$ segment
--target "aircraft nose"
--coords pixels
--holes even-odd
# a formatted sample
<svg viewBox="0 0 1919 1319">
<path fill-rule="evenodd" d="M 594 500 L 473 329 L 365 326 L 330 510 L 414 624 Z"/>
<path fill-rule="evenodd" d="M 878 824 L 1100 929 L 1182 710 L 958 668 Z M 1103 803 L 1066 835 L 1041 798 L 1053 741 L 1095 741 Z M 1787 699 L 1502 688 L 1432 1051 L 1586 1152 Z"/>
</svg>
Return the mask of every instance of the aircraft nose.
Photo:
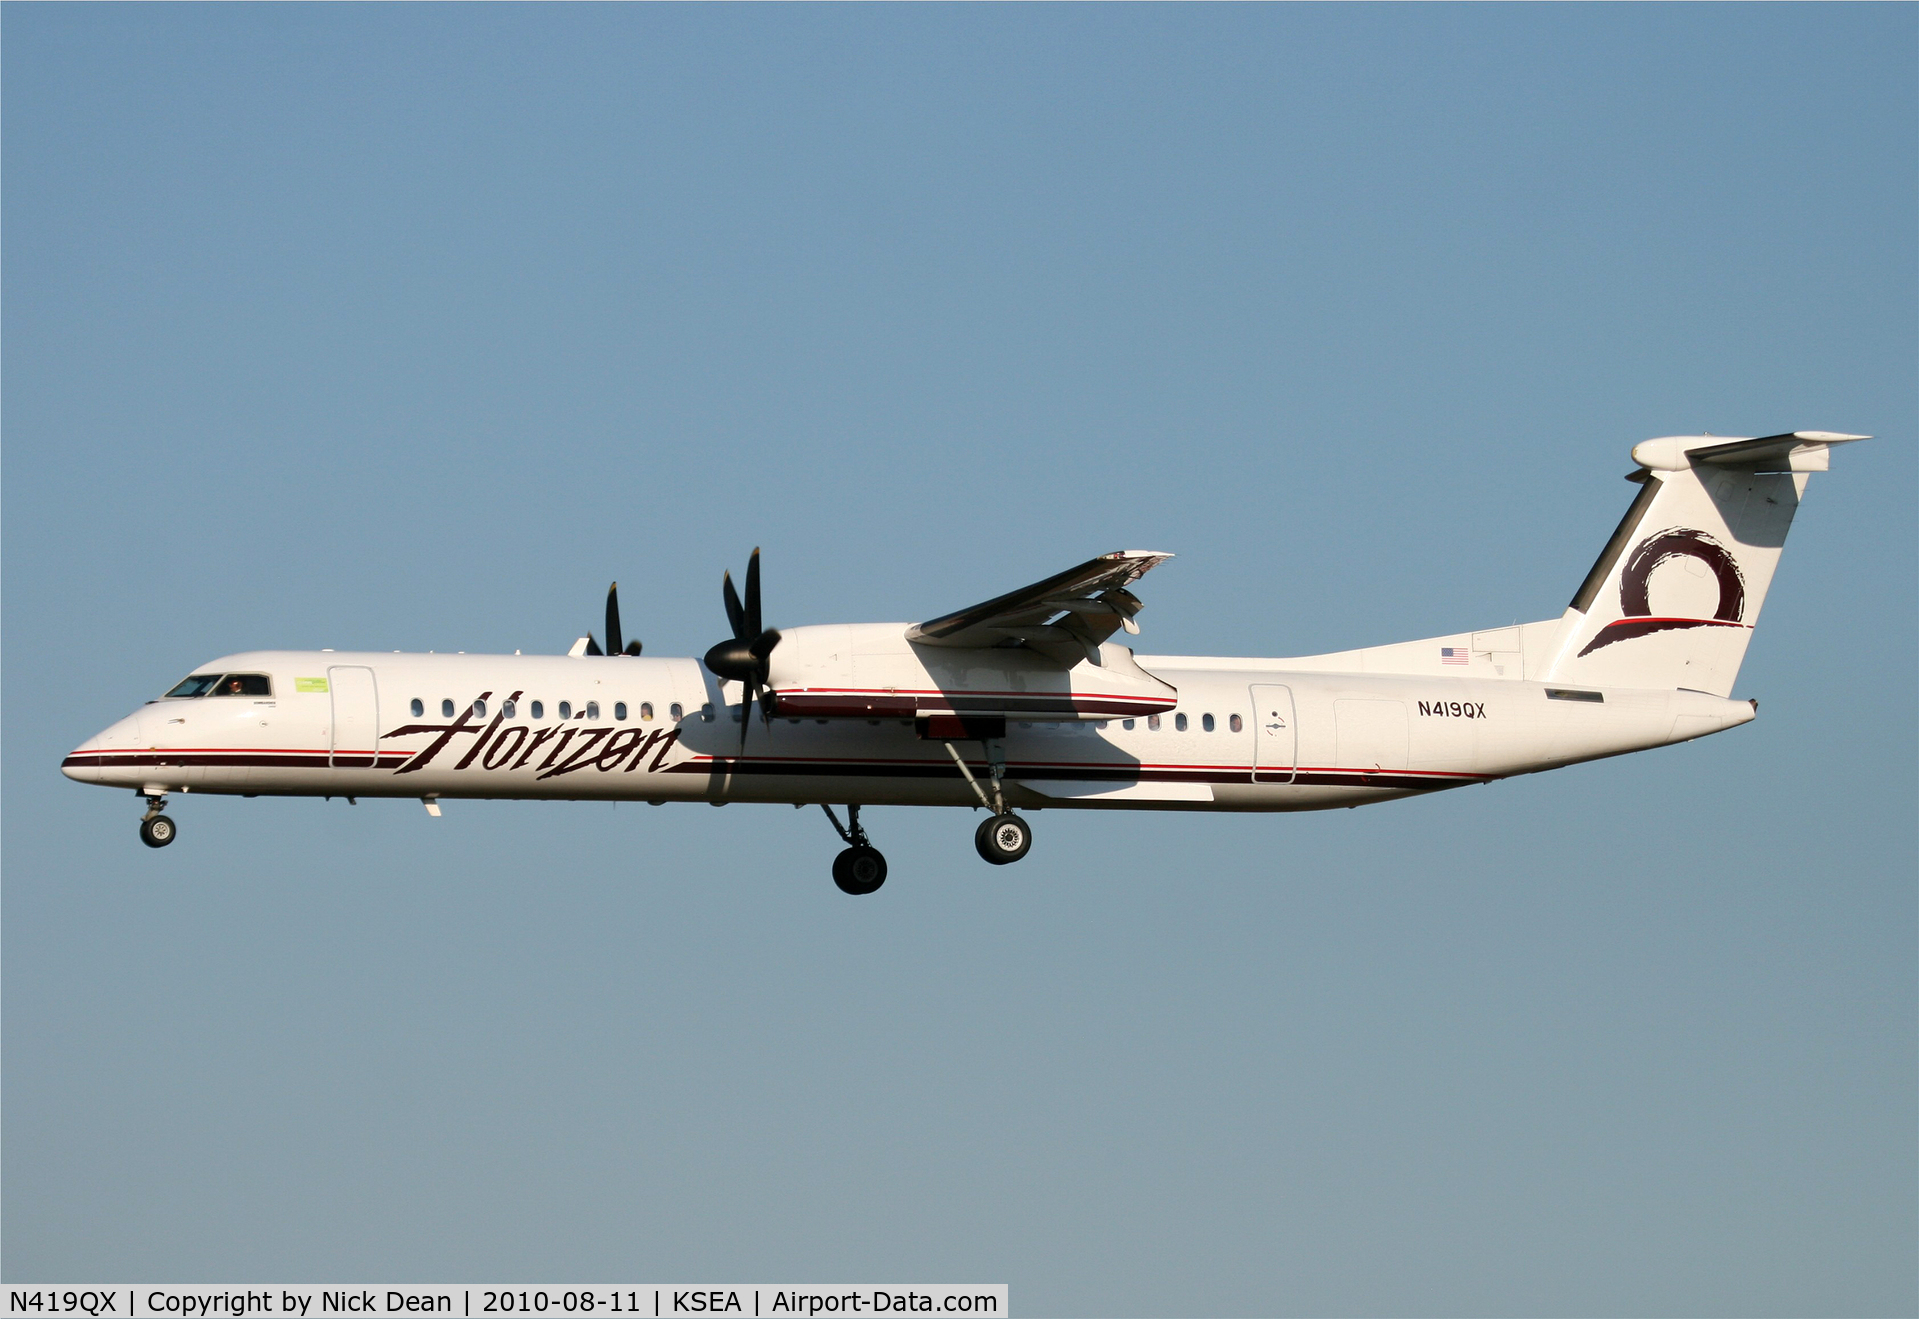
<svg viewBox="0 0 1919 1319">
<path fill-rule="evenodd" d="M 64 757 L 61 767 L 62 773 L 68 778 L 85 783 L 97 783 L 101 781 L 101 773 L 95 739 L 90 739 Z"/>
<path fill-rule="evenodd" d="M 85 741 L 63 758 L 61 770 L 69 778 L 79 782 L 99 784 L 108 782 L 107 772 L 108 758 L 112 752 L 131 749 L 137 745 L 138 717 L 136 713 L 118 721 Z"/>
</svg>

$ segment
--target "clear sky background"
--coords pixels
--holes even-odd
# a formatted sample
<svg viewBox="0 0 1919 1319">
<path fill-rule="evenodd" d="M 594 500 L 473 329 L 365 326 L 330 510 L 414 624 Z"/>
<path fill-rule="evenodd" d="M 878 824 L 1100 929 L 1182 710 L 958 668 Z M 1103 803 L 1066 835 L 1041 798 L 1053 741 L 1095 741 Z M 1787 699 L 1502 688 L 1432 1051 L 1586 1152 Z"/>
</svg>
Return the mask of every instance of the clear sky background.
<svg viewBox="0 0 1919 1319">
<path fill-rule="evenodd" d="M 4 10 L 4 1271 L 7 1279 L 1008 1281 L 1021 1314 L 1911 1315 L 1919 1305 L 1914 435 L 1919 423 L 1919 11 L 1912 6 L 672 8 L 9 6 Z M 872 811 L 893 875 L 875 898 L 845 899 L 826 874 L 838 843 L 815 810 L 538 804 L 175 799 L 181 841 L 154 853 L 136 840 L 137 801 L 62 779 L 59 756 L 209 658 L 250 647 L 561 651 L 597 621 L 610 578 L 650 654 L 698 654 L 725 632 L 719 573 L 765 546 L 768 623 L 922 619 L 1124 546 L 1178 552 L 1144 583 L 1143 652 L 1297 655 L 1558 615 L 1630 499 L 1628 447 L 1656 434 L 1870 431 L 1812 483 L 1735 694 L 1760 698 L 1757 722 L 1700 743 L 1365 811 L 1266 817 L 1045 812 L 1021 865 L 981 865 L 961 811 Z"/>
</svg>

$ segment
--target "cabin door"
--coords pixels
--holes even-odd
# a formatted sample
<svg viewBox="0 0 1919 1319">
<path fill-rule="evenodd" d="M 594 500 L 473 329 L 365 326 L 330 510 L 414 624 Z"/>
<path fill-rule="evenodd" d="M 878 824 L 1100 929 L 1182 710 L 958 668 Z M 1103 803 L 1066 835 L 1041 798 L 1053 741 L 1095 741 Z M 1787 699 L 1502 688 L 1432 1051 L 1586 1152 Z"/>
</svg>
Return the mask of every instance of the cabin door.
<svg viewBox="0 0 1919 1319">
<path fill-rule="evenodd" d="M 1254 783 L 1291 784 L 1295 774 L 1297 741 L 1292 691 L 1289 686 L 1261 684 L 1251 686 L 1254 717 Z"/>
<path fill-rule="evenodd" d="M 378 720 L 377 692 L 373 672 L 370 668 L 355 666 L 337 666 L 328 668 L 328 686 L 331 702 L 330 747 L 330 766 L 338 768 L 367 768 L 377 764 Z"/>
</svg>

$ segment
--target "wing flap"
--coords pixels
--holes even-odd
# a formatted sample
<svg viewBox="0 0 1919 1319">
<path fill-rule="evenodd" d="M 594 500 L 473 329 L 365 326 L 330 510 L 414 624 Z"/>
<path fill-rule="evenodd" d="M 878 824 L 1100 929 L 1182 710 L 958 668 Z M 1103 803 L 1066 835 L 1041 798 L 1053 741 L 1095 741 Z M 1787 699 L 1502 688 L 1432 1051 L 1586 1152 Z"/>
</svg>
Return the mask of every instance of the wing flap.
<svg viewBox="0 0 1919 1319">
<path fill-rule="evenodd" d="M 1171 554 L 1147 551 L 1120 551 L 1101 556 L 1019 590 L 919 624 L 907 630 L 907 639 L 917 644 L 959 648 L 986 648 L 1010 645 L 1025 646 L 1070 667 L 1093 652 L 1118 629 L 1137 630 L 1132 620 L 1143 604 L 1126 588 Z"/>
</svg>

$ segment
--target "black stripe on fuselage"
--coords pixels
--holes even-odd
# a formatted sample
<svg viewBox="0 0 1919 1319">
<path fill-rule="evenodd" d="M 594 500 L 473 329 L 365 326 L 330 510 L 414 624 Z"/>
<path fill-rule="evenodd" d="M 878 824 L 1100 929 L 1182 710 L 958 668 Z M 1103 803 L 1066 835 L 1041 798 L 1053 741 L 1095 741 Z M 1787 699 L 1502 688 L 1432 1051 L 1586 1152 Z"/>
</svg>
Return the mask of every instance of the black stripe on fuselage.
<svg viewBox="0 0 1919 1319">
<path fill-rule="evenodd" d="M 960 780 L 956 765 L 939 762 L 782 761 L 721 757 L 686 761 L 665 767 L 659 772 L 686 775 L 943 779 Z M 144 768 L 229 767 L 238 768 L 372 768 L 377 763 L 364 756 L 329 757 L 326 753 L 150 752 L 142 753 L 96 753 L 66 757 L 63 767 Z M 1144 767 L 1081 765 L 1008 765 L 1003 777 L 1017 780 L 1234 784 L 1289 786 L 1275 776 L 1256 780 L 1251 769 Z M 1319 786 L 1426 792 L 1488 781 L 1492 775 L 1423 774 L 1317 768 L 1295 771 L 1289 781 L 1292 786 Z M 382 752 L 378 767 L 396 767 L 411 757 L 409 752 Z M 985 766 L 970 766 L 980 777 L 986 774 Z M 1270 776 L 1285 774 L 1284 770 L 1260 771 Z"/>
</svg>

